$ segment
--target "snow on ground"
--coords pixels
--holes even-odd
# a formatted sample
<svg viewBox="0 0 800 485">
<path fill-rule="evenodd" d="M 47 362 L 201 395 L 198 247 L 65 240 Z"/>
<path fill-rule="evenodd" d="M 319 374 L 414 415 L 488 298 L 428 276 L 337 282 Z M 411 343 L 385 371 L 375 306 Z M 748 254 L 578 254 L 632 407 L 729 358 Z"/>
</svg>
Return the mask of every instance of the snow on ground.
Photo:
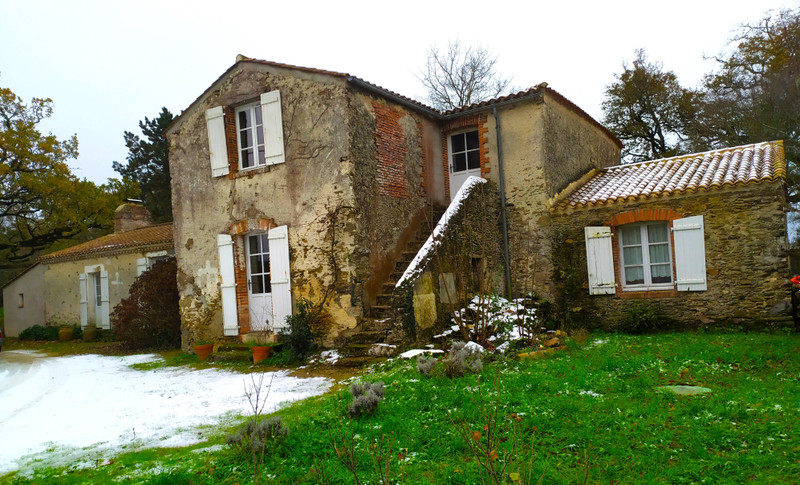
<svg viewBox="0 0 800 485">
<path fill-rule="evenodd" d="M 150 447 L 168 447 L 185 446 L 204 441 L 205 430 L 222 425 L 234 416 L 253 412 L 245 396 L 245 385 L 251 385 L 250 375 L 215 369 L 166 368 L 144 371 L 130 369 L 131 364 L 157 361 L 160 357 L 153 355 L 114 357 L 87 355 L 64 357 L 48 357 L 33 351 L 0 351 L 0 475 L 15 470 L 27 470 L 35 461 L 51 466 L 81 463 L 91 464 L 120 452 Z M 291 378 L 286 371 L 264 374 L 264 385 L 272 381 L 265 412 L 277 409 L 280 404 L 324 393 L 333 383 L 327 378 Z"/>
</svg>

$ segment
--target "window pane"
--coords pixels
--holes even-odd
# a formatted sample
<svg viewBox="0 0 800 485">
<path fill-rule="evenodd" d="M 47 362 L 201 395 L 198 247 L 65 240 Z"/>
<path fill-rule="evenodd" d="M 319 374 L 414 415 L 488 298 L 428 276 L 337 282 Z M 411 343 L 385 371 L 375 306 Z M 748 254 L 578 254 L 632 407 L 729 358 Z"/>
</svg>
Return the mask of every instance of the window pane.
<svg viewBox="0 0 800 485">
<path fill-rule="evenodd" d="M 251 276 L 251 294 L 258 294 L 263 293 L 263 278 L 259 275 Z"/>
<path fill-rule="evenodd" d="M 252 141 L 250 135 L 250 129 L 240 130 L 240 147 L 244 149 L 252 146 Z"/>
<path fill-rule="evenodd" d="M 634 245 L 641 244 L 641 232 L 640 227 L 636 226 L 621 226 L 621 231 L 622 245 Z"/>
<path fill-rule="evenodd" d="M 264 145 L 264 135 L 263 131 L 260 127 L 256 127 L 256 138 L 255 136 L 258 145 Z"/>
<path fill-rule="evenodd" d="M 668 263 L 670 260 L 669 245 L 665 243 L 666 244 L 651 244 L 649 248 L 650 263 Z"/>
<path fill-rule="evenodd" d="M 242 110 L 238 112 L 239 124 L 239 129 L 241 130 L 247 128 L 252 125 L 251 124 L 250 114 L 249 110 Z"/>
<path fill-rule="evenodd" d="M 453 153 L 465 151 L 465 145 L 464 134 L 452 135 L 451 140 L 452 149 Z"/>
<path fill-rule="evenodd" d="M 642 266 L 634 266 L 632 267 L 625 267 L 625 274 L 626 284 L 630 285 L 637 284 L 644 284 L 644 275 Z"/>
<path fill-rule="evenodd" d="M 671 274 L 671 266 L 668 264 L 661 264 L 659 265 L 651 265 L 651 274 L 653 283 L 669 283 L 672 281 Z"/>
<path fill-rule="evenodd" d="M 260 252 L 259 249 L 259 240 L 258 236 L 251 236 L 247 239 L 249 239 L 249 248 L 250 254 L 255 254 Z"/>
<path fill-rule="evenodd" d="M 242 166 L 245 168 L 253 166 L 253 154 L 252 149 L 245 149 L 247 150 L 242 150 L 241 155 L 242 153 Z"/>
<path fill-rule="evenodd" d="M 479 148 L 479 139 L 477 131 L 474 131 L 466 133 L 466 145 L 467 149 L 475 149 Z"/>
<path fill-rule="evenodd" d="M 461 172 L 466 170 L 466 153 L 458 153 L 453 156 L 454 164 L 454 172 Z"/>
<path fill-rule="evenodd" d="M 623 248 L 623 265 L 635 265 L 643 263 L 642 250 L 640 246 L 635 246 L 631 247 Z"/>
<path fill-rule="evenodd" d="M 251 274 L 257 274 L 263 272 L 261 261 L 261 257 L 257 255 L 250 257 L 250 268 Z"/>
<path fill-rule="evenodd" d="M 271 278 L 269 273 L 265 273 L 264 276 L 264 292 L 267 293 L 271 293 Z"/>
<path fill-rule="evenodd" d="M 269 242 L 268 235 L 269 234 L 265 233 L 259 236 L 261 241 L 261 252 L 265 253 L 269 253 Z"/>
<path fill-rule="evenodd" d="M 256 106 L 250 109 L 255 113 L 255 124 L 258 125 L 262 125 L 262 111 L 260 106 Z"/>
<path fill-rule="evenodd" d="M 472 151 L 467 153 L 468 163 L 468 169 L 476 169 L 480 168 L 480 155 L 478 151 Z"/>
<path fill-rule="evenodd" d="M 258 164 L 260 165 L 264 165 L 266 161 L 265 158 L 265 150 L 263 145 L 261 145 L 258 149 Z"/>
<path fill-rule="evenodd" d="M 659 224 L 657 225 L 647 225 L 648 236 L 648 240 L 651 244 L 659 242 L 668 242 L 668 229 L 666 224 Z"/>
</svg>

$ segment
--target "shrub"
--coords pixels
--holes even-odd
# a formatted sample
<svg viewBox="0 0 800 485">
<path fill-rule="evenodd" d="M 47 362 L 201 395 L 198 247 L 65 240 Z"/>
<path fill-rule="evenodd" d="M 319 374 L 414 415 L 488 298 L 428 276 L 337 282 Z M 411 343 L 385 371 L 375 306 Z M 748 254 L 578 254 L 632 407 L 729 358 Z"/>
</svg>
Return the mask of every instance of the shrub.
<svg viewBox="0 0 800 485">
<path fill-rule="evenodd" d="M 658 327 L 660 316 L 657 309 L 646 303 L 635 303 L 626 309 L 622 329 L 627 332 L 640 334 L 655 331 Z"/>
<path fill-rule="evenodd" d="M 466 374 L 479 372 L 483 369 L 483 364 L 480 356 L 478 352 L 467 346 L 465 342 L 453 342 L 447 357 L 444 361 L 444 372 L 446 376 L 451 378 L 456 377 L 460 377 Z"/>
<path fill-rule="evenodd" d="M 285 426 L 280 417 L 275 417 L 265 420 L 250 419 L 238 429 L 236 433 L 226 437 L 226 444 L 232 448 L 235 452 L 245 457 L 250 458 L 255 453 L 270 451 L 286 437 L 289 435 L 289 428 Z"/>
<path fill-rule="evenodd" d="M 367 382 L 363 383 L 357 382 L 351 385 L 350 390 L 353 397 L 353 400 L 349 407 L 349 412 L 352 417 L 372 416 L 377 409 L 378 405 L 384 398 L 384 384 L 381 382 L 373 383 Z"/>
<path fill-rule="evenodd" d="M 122 341 L 124 346 L 130 349 L 161 348 L 179 347 L 181 338 L 180 319 L 178 303 L 179 299 L 176 276 L 177 268 L 175 258 L 156 262 L 151 268 L 138 277 L 130 287 L 130 296 L 119 303 L 114 309 L 111 315 L 111 322 L 115 337 Z"/>
<path fill-rule="evenodd" d="M 317 348 L 317 341 L 322 334 L 321 330 L 325 327 L 329 320 L 329 316 L 326 311 L 309 300 L 301 297 L 297 302 L 297 313 L 286 317 L 287 329 L 282 330 L 280 336 L 294 360 L 305 360 L 307 356 Z"/>
<path fill-rule="evenodd" d="M 54 326 L 43 326 L 38 324 L 27 328 L 20 332 L 19 337 L 20 340 L 58 340 L 58 336 L 59 328 Z"/>
<path fill-rule="evenodd" d="M 419 355 L 417 359 L 417 370 L 426 377 L 430 376 L 431 373 L 435 367 L 438 360 L 434 356 L 427 357 L 423 355 Z"/>
</svg>

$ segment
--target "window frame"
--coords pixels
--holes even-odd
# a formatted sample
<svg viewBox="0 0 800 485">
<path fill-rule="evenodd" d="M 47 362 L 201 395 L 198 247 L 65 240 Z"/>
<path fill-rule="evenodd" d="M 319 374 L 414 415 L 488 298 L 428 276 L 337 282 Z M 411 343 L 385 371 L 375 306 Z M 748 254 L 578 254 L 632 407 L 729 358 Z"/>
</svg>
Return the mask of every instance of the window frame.
<svg viewBox="0 0 800 485">
<path fill-rule="evenodd" d="M 480 159 L 480 151 L 481 147 L 480 140 L 480 133 L 477 127 L 467 129 L 461 130 L 447 134 L 448 146 L 448 154 L 449 170 L 450 174 L 466 172 L 472 170 L 481 170 Z M 458 153 L 465 153 L 465 169 L 456 173 L 455 166 L 455 157 L 456 153 L 453 148 L 453 137 L 461 135 L 464 136 L 464 150 L 457 152 Z M 476 134 L 477 140 L 477 147 L 470 149 L 467 145 L 466 135 L 473 132 Z M 470 168 L 469 165 L 469 153 L 474 152 L 477 154 L 478 167 Z"/>
<path fill-rule="evenodd" d="M 619 264 L 618 269 L 621 287 L 623 292 L 660 291 L 674 290 L 676 286 L 674 249 L 671 235 L 672 225 L 670 221 L 644 221 L 616 226 L 615 231 L 619 237 L 616 246 Z M 625 247 L 637 247 L 641 248 L 642 263 L 628 266 L 642 266 L 644 282 L 640 284 L 628 284 L 625 271 L 626 267 L 624 252 Z M 669 259 L 667 263 L 661 262 L 651 263 L 649 247 L 654 244 L 666 244 Z M 669 264 L 670 281 L 663 283 L 653 283 L 651 265 Z M 650 244 L 647 226 L 665 226 L 667 231 L 666 242 L 660 241 Z M 640 232 L 640 244 L 625 245 L 622 236 L 623 228 L 637 227 Z"/>
<path fill-rule="evenodd" d="M 262 107 L 258 101 L 233 108 L 236 136 L 236 143 L 237 155 L 239 163 L 239 170 L 244 171 L 256 169 L 267 165 L 266 148 L 266 140 L 264 136 L 264 123 Z M 241 135 L 242 129 L 240 125 L 240 118 L 239 113 L 248 110 L 253 124 L 249 128 L 252 133 L 252 138 L 253 144 L 246 148 L 242 148 Z M 253 150 L 253 165 L 245 167 L 243 152 L 246 149 Z M 259 146 L 262 147 L 262 151 L 263 159 L 259 159 Z M 261 117 L 261 124 L 256 124 L 257 115 Z M 259 132 L 263 143 L 259 145 L 258 140 Z"/>
</svg>

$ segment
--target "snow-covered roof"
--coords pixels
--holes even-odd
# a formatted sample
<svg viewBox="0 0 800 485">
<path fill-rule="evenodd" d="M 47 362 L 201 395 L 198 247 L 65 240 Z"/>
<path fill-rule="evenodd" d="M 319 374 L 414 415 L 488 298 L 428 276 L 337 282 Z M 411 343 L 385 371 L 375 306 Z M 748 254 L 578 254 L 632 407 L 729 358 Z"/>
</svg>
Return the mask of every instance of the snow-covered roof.
<svg viewBox="0 0 800 485">
<path fill-rule="evenodd" d="M 728 186 L 744 185 L 766 181 L 772 181 L 786 177 L 786 167 L 782 141 L 771 141 L 661 159 L 633 164 L 610 167 L 597 171 L 576 187 L 569 188 L 559 196 L 552 206 L 554 210 L 591 206 L 618 201 L 716 189 Z"/>
</svg>

